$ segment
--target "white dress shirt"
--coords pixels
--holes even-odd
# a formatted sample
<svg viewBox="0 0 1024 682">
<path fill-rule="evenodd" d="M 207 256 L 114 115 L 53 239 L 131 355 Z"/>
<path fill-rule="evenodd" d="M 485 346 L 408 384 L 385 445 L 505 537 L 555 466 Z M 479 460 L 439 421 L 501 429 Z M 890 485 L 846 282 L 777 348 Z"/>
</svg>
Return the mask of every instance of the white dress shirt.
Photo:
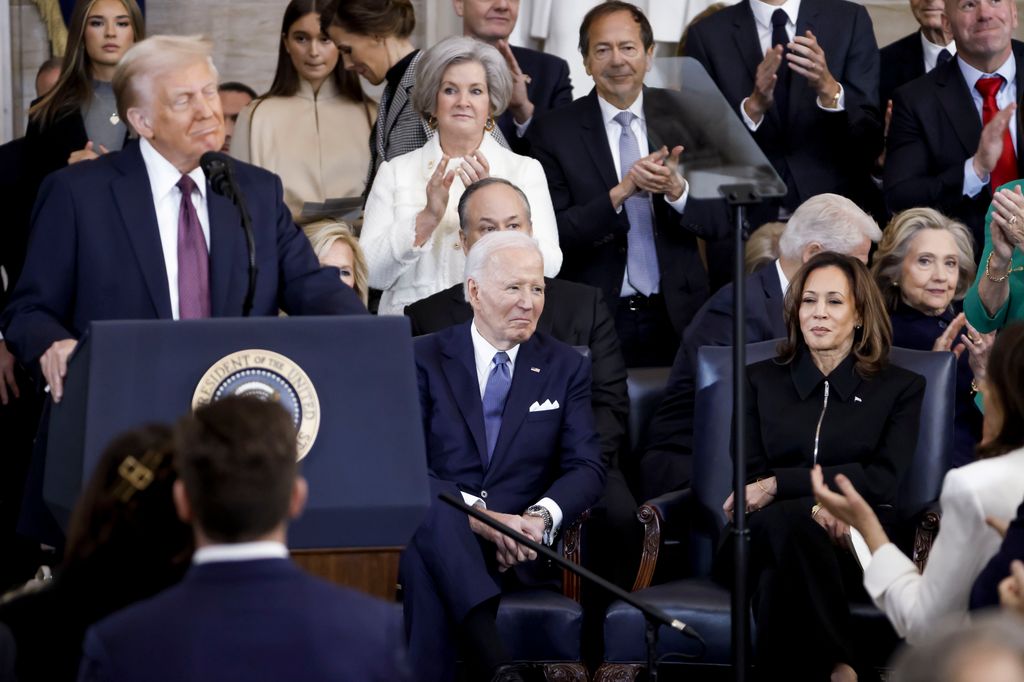
<svg viewBox="0 0 1024 682">
<path fill-rule="evenodd" d="M 495 354 L 501 351 L 495 347 L 479 333 L 475 321 L 470 325 L 474 354 L 474 358 L 481 398 L 482 399 L 485 391 L 488 378 L 495 365 L 493 361 Z M 546 497 L 538 501 L 537 505 L 544 507 L 552 516 L 552 530 L 555 534 L 560 527 L 563 515 L 562 511 L 557 503 L 550 498 Z M 514 368 L 519 346 L 519 344 L 505 351 L 509 357 L 509 367 L 510 375 L 514 377 Z M 465 503 L 471 506 L 479 502 L 486 508 L 486 503 L 479 497 L 463 491 L 462 495 Z"/>
<path fill-rule="evenodd" d="M 1008 520 L 1013 518 L 1024 494 L 1024 448 L 1000 456 L 974 462 L 948 472 L 944 480 L 940 501 L 942 512 L 941 526 L 933 545 L 923 574 L 918 572 L 916 565 L 892 543 L 878 547 L 864 573 L 864 586 L 877 606 L 886 613 L 895 630 L 911 644 L 919 643 L 933 632 L 935 624 L 945 618 L 967 620 L 970 593 L 974 582 L 989 560 L 999 549 L 1001 538 L 985 521 L 987 516 Z"/>
<path fill-rule="evenodd" d="M 925 36 L 923 32 L 919 32 L 921 42 L 923 47 L 924 69 L 926 74 L 935 68 L 937 64 L 939 54 L 944 50 L 948 51 L 951 55 L 956 56 L 956 48 L 955 41 L 950 41 L 948 45 L 937 45 L 928 40 Z"/>
<path fill-rule="evenodd" d="M 773 30 L 771 18 L 776 10 L 781 9 L 785 12 L 788 18 L 785 29 L 790 42 L 792 42 L 796 32 L 796 26 L 800 5 L 800 0 L 788 0 L 781 5 L 771 5 L 760 0 L 750 0 L 751 9 L 753 13 L 762 55 L 766 54 L 772 47 L 772 34 Z M 837 82 L 839 89 L 839 99 L 836 108 L 824 107 L 816 97 L 815 101 L 820 109 L 831 112 L 837 112 L 845 110 L 845 94 L 842 84 Z M 756 131 L 765 117 L 756 123 L 747 115 L 744 106 L 749 97 L 741 101 L 739 111 L 743 121 L 751 131 Z M 784 57 L 779 67 L 780 71 L 789 67 Z M 794 73 L 792 77 L 801 77 Z"/>
<path fill-rule="evenodd" d="M 254 541 L 237 543 L 208 545 L 197 549 L 192 558 L 192 564 L 197 565 L 222 562 L 247 561 L 266 559 L 289 559 L 288 549 L 284 544 L 274 541 Z"/>
<path fill-rule="evenodd" d="M 636 139 L 641 158 L 648 155 L 649 144 L 646 129 L 646 121 L 643 109 L 643 91 L 626 110 L 621 110 L 598 95 L 598 101 L 617 177 L 621 178 L 621 159 L 619 151 L 619 142 L 623 127 L 615 120 L 616 116 L 624 111 L 629 111 L 634 115 L 630 127 Z M 674 210 L 680 214 L 684 211 L 688 196 L 688 183 L 683 179 L 684 190 L 678 199 L 674 201 L 669 200 L 668 196 L 664 194 L 664 199 Z M 629 282 L 628 265 L 624 275 L 620 296 L 627 297 L 638 293 Z M 657 293 L 660 287 L 656 286 L 652 293 Z M 624 206 L 620 206 L 615 212 L 621 212 Z"/>
<path fill-rule="evenodd" d="M 183 174 L 153 147 L 145 137 L 140 143 L 140 149 L 149 179 L 167 276 L 172 319 L 179 320 L 178 262 L 177 253 L 179 212 L 182 193 L 176 186 Z M 209 251 L 210 239 L 206 176 L 198 166 L 188 174 L 196 186 L 191 198 L 201 225 L 206 246 Z"/>
<path fill-rule="evenodd" d="M 981 93 L 975 87 L 978 80 L 985 76 L 1002 75 L 1005 81 L 996 95 L 997 106 L 1001 110 L 1016 100 L 1016 62 L 1013 53 L 993 74 L 987 74 L 976 69 L 958 57 L 957 61 L 964 79 L 971 94 L 974 105 L 981 121 L 983 101 Z M 963 195 L 973 198 L 990 182 L 990 174 L 981 179 L 974 170 L 973 156 L 966 160 L 964 167 Z M 1018 132 L 1016 122 L 1016 115 L 1010 120 L 1009 129 L 1015 152 Z"/>
</svg>

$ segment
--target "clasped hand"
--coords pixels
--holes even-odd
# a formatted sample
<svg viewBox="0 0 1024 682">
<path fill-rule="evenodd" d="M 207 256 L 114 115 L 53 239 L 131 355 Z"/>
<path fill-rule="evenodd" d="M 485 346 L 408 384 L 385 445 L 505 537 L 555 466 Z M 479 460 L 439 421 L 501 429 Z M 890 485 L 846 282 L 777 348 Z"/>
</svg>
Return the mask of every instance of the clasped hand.
<svg viewBox="0 0 1024 682">
<path fill-rule="evenodd" d="M 760 510 L 772 502 L 777 492 L 777 479 L 773 476 L 745 485 L 745 499 L 746 513 L 751 513 Z M 734 494 L 730 494 L 723 504 L 723 511 L 729 520 L 733 521 L 735 503 Z"/>
<path fill-rule="evenodd" d="M 470 517 L 469 522 L 471 530 L 478 535 L 495 544 L 497 549 L 496 557 L 499 565 L 499 571 L 503 572 L 518 564 L 536 559 L 536 552 L 529 548 L 521 545 L 513 540 L 474 518 Z M 504 514 L 499 512 L 480 509 L 494 520 L 527 537 L 537 542 L 542 542 L 545 524 L 543 518 L 534 516 Z"/>
<path fill-rule="evenodd" d="M 630 170 L 617 186 L 618 197 L 612 192 L 616 208 L 632 195 L 642 191 L 654 194 L 663 194 L 671 201 L 677 201 L 685 191 L 686 185 L 680 170 L 679 158 L 685 148 L 677 146 L 670 151 L 666 145 L 662 148 L 636 161 Z"/>
</svg>

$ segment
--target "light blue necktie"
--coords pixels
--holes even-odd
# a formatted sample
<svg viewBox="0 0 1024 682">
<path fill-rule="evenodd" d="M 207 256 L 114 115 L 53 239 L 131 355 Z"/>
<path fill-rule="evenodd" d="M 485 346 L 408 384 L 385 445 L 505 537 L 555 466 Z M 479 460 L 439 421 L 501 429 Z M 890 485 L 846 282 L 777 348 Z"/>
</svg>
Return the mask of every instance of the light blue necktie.
<svg viewBox="0 0 1024 682">
<path fill-rule="evenodd" d="M 627 271 L 629 283 L 641 294 L 649 296 L 656 290 L 660 277 L 654 240 L 652 208 L 648 192 L 638 192 L 625 200 L 625 208 L 630 226 L 627 238 Z M 630 124 L 636 117 L 632 112 L 624 111 L 616 115 L 614 119 L 622 128 L 619 141 L 620 169 L 620 179 L 624 178 L 632 167 L 641 157 L 639 146 Z"/>
<path fill-rule="evenodd" d="M 492 457 L 501 425 L 503 412 L 511 385 L 511 376 L 509 366 L 510 358 L 506 352 L 502 351 L 495 354 L 493 360 L 494 367 L 489 375 L 482 399 L 488 463 Z"/>
</svg>

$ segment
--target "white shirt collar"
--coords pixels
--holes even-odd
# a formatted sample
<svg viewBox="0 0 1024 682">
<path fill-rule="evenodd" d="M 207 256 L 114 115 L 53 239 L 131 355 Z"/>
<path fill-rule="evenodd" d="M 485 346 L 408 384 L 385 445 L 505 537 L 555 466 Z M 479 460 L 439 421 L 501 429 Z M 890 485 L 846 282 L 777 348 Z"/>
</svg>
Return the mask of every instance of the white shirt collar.
<svg viewBox="0 0 1024 682">
<path fill-rule="evenodd" d="M 140 150 L 150 182 L 152 194 L 155 202 L 159 202 L 173 190 L 174 190 L 182 175 L 180 171 L 156 150 L 147 139 L 143 138 L 140 141 Z M 205 175 L 199 166 L 187 174 L 195 183 L 201 195 L 205 201 L 207 188 Z"/>
<path fill-rule="evenodd" d="M 257 541 L 249 542 L 211 545 L 202 547 L 196 550 L 192 558 L 192 563 L 196 565 L 221 562 L 246 561 L 265 559 L 287 559 L 289 555 L 287 547 L 283 544 L 275 541 Z"/>
<path fill-rule="evenodd" d="M 764 30 L 772 30 L 772 24 L 771 17 L 777 9 L 783 9 L 789 18 L 789 22 L 795 27 L 797 22 L 801 0 L 788 0 L 781 5 L 772 5 L 760 0 L 750 0 L 751 7 L 756 23 Z"/>
<path fill-rule="evenodd" d="M 481 394 L 491 371 L 495 354 L 501 351 L 495 347 L 479 333 L 475 320 L 471 324 L 471 335 L 474 351 L 475 364 L 478 381 L 481 386 Z M 514 368 L 517 355 L 520 345 L 516 345 L 505 351 L 509 357 L 509 365 L 510 375 L 514 374 Z"/>
<path fill-rule="evenodd" d="M 776 258 L 775 264 L 782 294 L 785 296 L 788 291 L 790 283 L 781 265 L 781 260 Z"/>
<path fill-rule="evenodd" d="M 948 45 L 937 45 L 928 40 L 922 30 L 919 34 L 923 49 L 924 59 L 926 70 L 929 71 L 937 65 L 938 56 L 943 50 L 947 50 L 951 55 L 956 55 L 956 48 L 955 41 L 950 41 Z"/>
<path fill-rule="evenodd" d="M 994 73 L 987 74 L 966 63 L 961 57 L 957 59 L 962 74 L 969 89 L 972 93 L 976 93 L 975 86 L 978 80 L 984 76 L 1001 75 L 1005 80 L 1001 90 L 1011 85 L 1015 82 L 1016 69 L 1016 62 L 1012 51 L 1010 55 L 1007 59 Z"/>
<path fill-rule="evenodd" d="M 614 120 L 617 115 L 623 111 L 599 96 L 598 101 L 604 123 L 606 128 L 613 123 L 618 125 L 618 122 Z M 636 99 L 626 110 L 634 114 L 640 124 L 645 127 L 645 121 L 643 107 L 644 96 L 642 89 Z"/>
</svg>

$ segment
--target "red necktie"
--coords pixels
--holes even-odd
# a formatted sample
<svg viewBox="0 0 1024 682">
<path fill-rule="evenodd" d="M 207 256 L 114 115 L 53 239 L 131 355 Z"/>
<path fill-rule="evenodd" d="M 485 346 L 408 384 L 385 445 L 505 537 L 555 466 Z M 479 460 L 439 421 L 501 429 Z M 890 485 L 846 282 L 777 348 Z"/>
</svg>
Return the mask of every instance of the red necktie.
<svg viewBox="0 0 1024 682">
<path fill-rule="evenodd" d="M 993 190 L 1002 185 L 1018 178 L 1017 162 L 1009 126 L 1003 132 L 1003 143 L 1002 152 L 996 165 L 991 174 L 991 186 Z M 1000 75 L 989 77 L 982 77 L 976 83 L 975 88 L 983 96 L 982 113 L 982 124 L 986 126 L 999 110 L 996 99 L 997 93 L 1004 82 L 1004 78 Z"/>
<path fill-rule="evenodd" d="M 176 186 L 180 189 L 182 194 L 179 212 L 178 227 L 178 271 L 179 319 L 210 318 L 209 271 L 209 257 L 204 235 L 194 206 L 191 199 L 192 191 L 196 189 L 196 183 L 187 175 L 183 175 Z"/>
</svg>

